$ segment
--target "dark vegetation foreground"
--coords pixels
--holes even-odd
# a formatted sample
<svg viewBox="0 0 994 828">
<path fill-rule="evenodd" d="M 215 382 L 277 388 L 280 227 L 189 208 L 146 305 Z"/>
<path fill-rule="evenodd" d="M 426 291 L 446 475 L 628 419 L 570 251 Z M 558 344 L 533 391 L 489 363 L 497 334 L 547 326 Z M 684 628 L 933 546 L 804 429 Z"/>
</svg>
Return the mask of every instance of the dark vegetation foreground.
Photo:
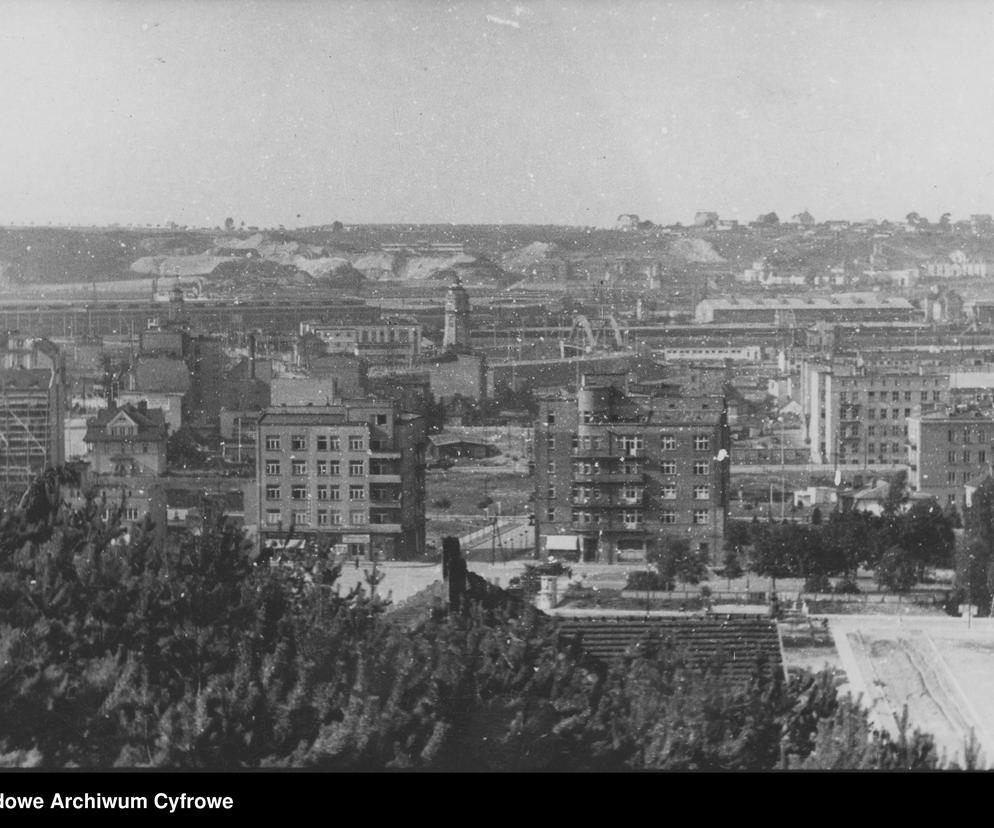
<svg viewBox="0 0 994 828">
<path fill-rule="evenodd" d="M 944 766 L 929 737 L 905 727 L 893 738 L 873 731 L 862 708 L 837 694 L 830 673 L 786 679 L 777 671 L 761 670 L 731 691 L 720 679 L 720 666 L 694 664 L 673 640 L 646 641 L 610 668 L 586 655 L 579 639 L 560 636 L 555 622 L 524 605 L 497 610 L 472 605 L 465 612 L 437 613 L 416 625 L 393 623 L 387 605 L 368 590 L 338 591 L 338 569 L 317 557 L 294 567 L 254 562 L 249 543 L 219 515 L 173 548 L 140 531 L 126 539 L 117 517 L 102 519 L 103 505 L 95 502 L 77 511 L 59 503 L 59 472 L 50 472 L 33 486 L 18 508 L 0 514 L 0 757 L 4 766 L 213 768 L 304 767 L 329 769 L 542 770 L 845 768 L 932 768 Z"/>
</svg>

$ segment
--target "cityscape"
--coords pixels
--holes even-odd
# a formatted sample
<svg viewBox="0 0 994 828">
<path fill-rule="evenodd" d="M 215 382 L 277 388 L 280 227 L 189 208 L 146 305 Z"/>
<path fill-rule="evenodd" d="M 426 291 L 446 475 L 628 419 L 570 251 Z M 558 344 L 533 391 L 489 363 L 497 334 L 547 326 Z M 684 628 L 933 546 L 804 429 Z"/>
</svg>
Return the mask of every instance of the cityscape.
<svg viewBox="0 0 994 828">
<path fill-rule="evenodd" d="M 994 212 L 986 154 L 908 138 L 922 175 L 878 161 L 894 135 L 886 129 L 824 168 L 825 143 L 845 134 L 829 91 L 789 92 L 828 139 L 786 126 L 768 158 L 710 133 L 707 121 L 728 104 L 726 133 L 752 118 L 794 123 L 771 88 L 820 82 L 824 45 L 856 30 L 880 34 L 894 4 L 723 3 L 517 4 L 291 3 L 268 45 L 247 21 L 275 20 L 275 4 L 141 2 L 105 8 L 106 23 L 135 40 L 92 71 L 120 73 L 118 97 L 105 116 L 106 139 L 123 153 L 116 195 L 90 183 L 82 164 L 61 197 L 25 146 L 1 142 L 7 205 L 0 210 L 0 765 L 11 768 L 384 771 L 897 770 L 989 769 L 994 750 L 994 516 Z M 164 124 L 154 151 L 115 133 L 134 93 L 156 89 L 166 118 L 217 117 L 211 147 Z M 729 46 L 708 71 L 686 56 L 697 104 L 670 90 L 653 99 L 647 73 L 675 47 L 715 42 Z M 67 7 L 10 6 L 26 42 L 50 28 L 81 54 L 104 36 Z M 373 76 L 364 51 L 381 23 L 384 50 L 404 31 L 476 45 L 460 58 L 402 49 Z M 988 8 L 967 2 L 947 21 L 936 3 L 916 6 L 903 37 L 994 25 Z M 109 796 L 49 807 L 227 809 L 220 800 L 145 790 L 126 805 Z M 242 57 L 215 57 L 194 32 L 223 22 L 270 63 L 273 85 Z M 773 68 L 812 48 L 811 69 L 744 83 L 771 33 L 754 21 L 781 12 Z M 309 60 L 326 48 L 300 34 L 335 22 L 357 40 L 329 58 L 356 85 L 345 92 Z M 651 150 L 612 145 L 623 161 L 587 157 L 639 126 L 606 123 L 624 96 L 655 130 Z M 473 55 L 520 80 L 550 72 L 550 90 L 522 91 L 517 121 Z M 246 143 L 256 104 L 219 105 L 236 81 L 265 90 L 263 110 L 300 123 L 260 126 L 255 151 Z M 321 84 L 352 123 L 316 113 L 308 86 Z M 195 73 L 223 65 L 233 74 L 196 100 Z M 37 139 L 40 153 L 67 171 L 70 145 Z M 71 71 L 52 73 L 49 81 L 71 111 Z M 621 168 L 656 151 L 660 165 L 640 178 Z M 628 68 L 627 82 L 590 77 L 595 66 Z M 697 164 L 697 184 L 673 171 L 681 152 Z M 654 51 L 621 59 L 607 45 L 624 41 Z M 366 94 L 395 114 L 357 114 Z M 187 179 L 171 145 L 189 139 Z M 979 79 L 960 100 L 991 101 Z M 294 38 L 307 43 L 285 61 L 276 50 Z M 546 184 L 510 182 L 520 165 Z M 48 109 L 0 96 L 18 114 Z M 80 151 L 105 159 L 80 126 Z M 531 145 L 544 128 L 559 154 Z M 840 47 L 869 62 L 862 40 Z M 577 41 L 555 47 L 570 22 Z M 124 77 L 133 58 L 148 76 Z"/>
</svg>

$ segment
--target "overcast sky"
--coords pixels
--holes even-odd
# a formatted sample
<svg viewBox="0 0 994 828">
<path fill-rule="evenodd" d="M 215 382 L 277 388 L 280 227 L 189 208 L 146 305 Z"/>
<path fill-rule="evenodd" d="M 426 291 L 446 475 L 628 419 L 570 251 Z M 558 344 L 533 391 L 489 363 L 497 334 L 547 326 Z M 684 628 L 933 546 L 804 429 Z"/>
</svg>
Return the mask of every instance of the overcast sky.
<svg viewBox="0 0 994 828">
<path fill-rule="evenodd" d="M 994 4 L 980 0 L 871 0 L 804 2 L 573 0 L 569 2 L 477 1 L 245 2 L 0 0 L 0 222 L 220 224 L 227 216 L 259 226 L 375 222 L 541 223 L 611 225 L 618 214 L 633 212 L 657 222 L 690 221 L 698 209 L 746 221 L 773 209 L 784 219 L 806 208 L 818 218 L 901 218 L 912 209 L 934 220 L 943 213 L 994 212 Z"/>
</svg>

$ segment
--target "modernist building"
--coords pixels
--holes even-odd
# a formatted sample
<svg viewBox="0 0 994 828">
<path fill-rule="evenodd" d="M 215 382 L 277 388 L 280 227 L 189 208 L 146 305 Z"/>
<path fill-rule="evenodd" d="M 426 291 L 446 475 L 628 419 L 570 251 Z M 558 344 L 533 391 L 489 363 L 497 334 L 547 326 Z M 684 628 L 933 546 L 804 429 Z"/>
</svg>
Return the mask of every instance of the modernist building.
<svg viewBox="0 0 994 828">
<path fill-rule="evenodd" d="M 696 305 L 695 320 L 701 324 L 722 323 L 770 324 L 788 326 L 805 325 L 820 321 L 853 323 L 875 321 L 879 322 L 910 321 L 918 318 L 919 313 L 908 300 L 897 297 L 882 297 L 874 293 L 836 294 L 829 296 L 753 298 L 737 297 L 703 300 Z"/>
<path fill-rule="evenodd" d="M 862 466 L 906 464 L 910 418 L 942 408 L 949 402 L 950 382 L 948 373 L 927 371 L 920 366 L 915 370 L 909 365 L 887 364 L 855 357 L 805 359 L 801 362 L 800 399 L 811 463 L 857 464 Z"/>
<path fill-rule="evenodd" d="M 424 499 L 426 428 L 423 417 L 399 412 L 393 403 L 371 400 L 347 400 L 323 406 L 289 406 L 267 409 L 259 419 L 257 430 L 258 533 L 262 543 L 283 543 L 291 532 L 295 538 L 310 537 L 342 554 L 408 559 L 419 557 L 424 553 L 425 535 Z"/>
<path fill-rule="evenodd" d="M 727 508 L 730 439 L 723 396 L 680 396 L 672 392 L 655 395 L 631 395 L 624 374 L 613 377 L 584 377 L 578 393 L 574 397 L 542 400 L 535 430 L 536 518 L 540 548 L 577 550 L 582 561 L 624 562 L 641 560 L 668 535 L 687 539 L 712 562 L 719 555 Z"/>
<path fill-rule="evenodd" d="M 989 412 L 978 411 L 950 414 L 943 410 L 910 418 L 908 445 L 909 485 L 913 491 L 935 496 L 941 504 L 952 504 L 961 510 L 969 505 L 970 496 L 978 484 L 991 474 L 991 464 L 994 460 L 994 419 Z"/>
<path fill-rule="evenodd" d="M 35 340 L 13 332 L 0 342 L 0 459 L 0 495 L 4 498 L 20 496 L 34 477 L 47 467 L 63 464 L 65 457 L 65 433 L 66 383 L 63 356 L 57 347 L 46 340 Z"/>
</svg>

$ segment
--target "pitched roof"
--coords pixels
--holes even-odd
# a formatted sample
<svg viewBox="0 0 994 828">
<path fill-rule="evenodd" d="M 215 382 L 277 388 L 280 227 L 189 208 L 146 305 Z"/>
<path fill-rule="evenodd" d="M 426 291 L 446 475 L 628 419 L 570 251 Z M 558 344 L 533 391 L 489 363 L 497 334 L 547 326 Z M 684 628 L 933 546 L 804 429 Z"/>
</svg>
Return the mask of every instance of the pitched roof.
<svg viewBox="0 0 994 828">
<path fill-rule="evenodd" d="M 91 421 L 87 429 L 84 441 L 89 443 L 114 440 L 121 440 L 120 436 L 110 435 L 106 428 L 120 415 L 129 420 L 137 426 L 137 433 L 133 436 L 134 440 L 151 442 L 165 440 L 167 433 L 164 412 L 159 409 L 147 409 L 143 411 L 130 403 L 101 410 L 95 419 Z"/>
</svg>

